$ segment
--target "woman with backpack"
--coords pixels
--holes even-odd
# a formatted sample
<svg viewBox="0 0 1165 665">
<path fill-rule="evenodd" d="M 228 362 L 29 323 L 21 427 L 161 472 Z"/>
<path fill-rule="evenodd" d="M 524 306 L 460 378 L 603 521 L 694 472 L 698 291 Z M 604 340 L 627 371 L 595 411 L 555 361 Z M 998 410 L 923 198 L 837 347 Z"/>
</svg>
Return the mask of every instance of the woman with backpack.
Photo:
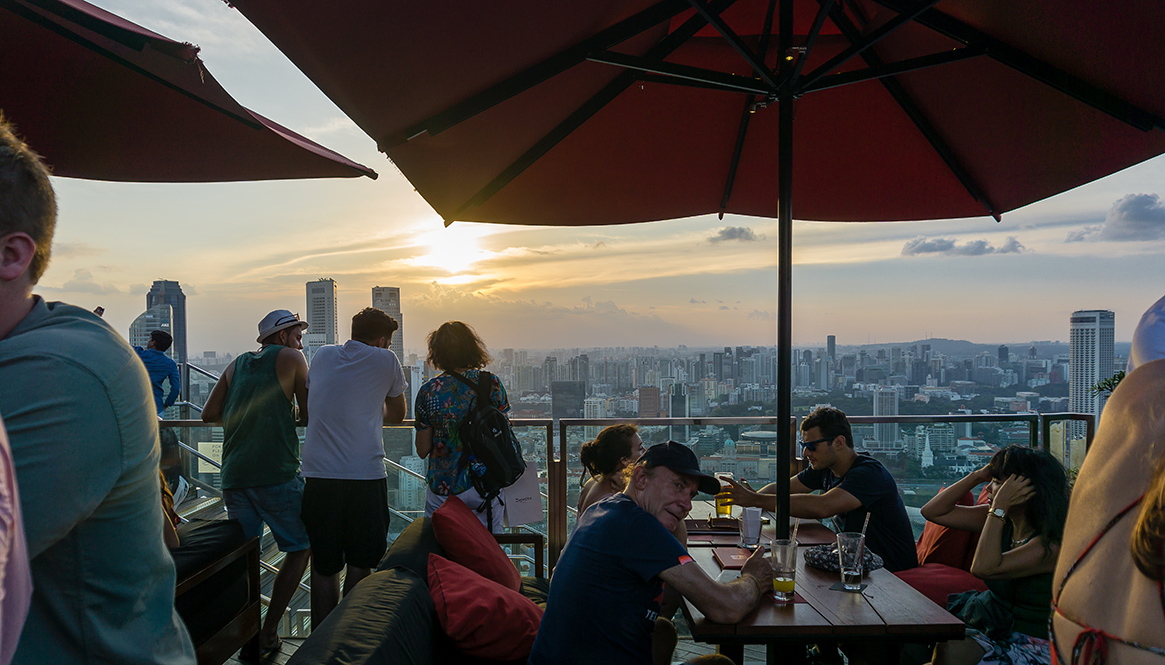
<svg viewBox="0 0 1165 665">
<path fill-rule="evenodd" d="M 458 321 L 448 321 L 429 334 L 427 363 L 443 372 L 423 385 L 414 402 L 417 455 L 428 460 L 426 475 L 427 486 L 425 515 L 431 517 L 450 495 L 457 495 L 493 533 L 502 533 L 503 509 L 501 497 L 495 498 L 488 511 L 481 496 L 473 486 L 469 462 L 460 438 L 460 426 L 467 416 L 476 397 L 476 390 L 465 382 L 477 385 L 482 374 L 488 377 L 490 403 L 500 411 L 507 413 L 510 409 L 505 389 L 498 378 L 482 369 L 492 361 L 485 345 L 470 326 Z"/>
</svg>

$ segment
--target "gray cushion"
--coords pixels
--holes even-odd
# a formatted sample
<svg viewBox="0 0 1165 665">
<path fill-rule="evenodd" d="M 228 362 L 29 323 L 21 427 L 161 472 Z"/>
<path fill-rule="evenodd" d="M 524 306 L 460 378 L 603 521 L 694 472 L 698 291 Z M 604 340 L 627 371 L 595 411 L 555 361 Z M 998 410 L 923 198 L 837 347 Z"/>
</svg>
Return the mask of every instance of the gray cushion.
<svg viewBox="0 0 1165 665">
<path fill-rule="evenodd" d="M 409 664 L 428 665 L 434 661 L 433 646 L 434 633 L 440 633 L 426 579 L 401 566 L 375 573 L 364 579 L 349 593 L 288 661 L 288 665 L 342 664 L 347 665 L 397 665 Z"/>
<path fill-rule="evenodd" d="M 377 567 L 378 572 L 399 566 L 409 569 L 423 580 L 427 580 L 428 556 L 431 552 L 445 557 L 445 552 L 436 539 L 430 518 L 420 517 L 407 526 L 396 539 L 386 553 Z"/>
</svg>

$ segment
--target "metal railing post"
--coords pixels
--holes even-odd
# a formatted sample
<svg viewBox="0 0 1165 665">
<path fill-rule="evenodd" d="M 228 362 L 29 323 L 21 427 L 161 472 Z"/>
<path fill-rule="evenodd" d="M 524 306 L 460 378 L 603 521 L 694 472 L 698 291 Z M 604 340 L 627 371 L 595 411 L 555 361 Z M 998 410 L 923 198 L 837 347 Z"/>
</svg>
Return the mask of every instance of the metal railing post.
<svg viewBox="0 0 1165 665">
<path fill-rule="evenodd" d="M 548 558 L 549 570 L 553 569 L 566 542 L 568 533 L 567 496 L 567 480 L 568 460 L 566 450 L 566 423 L 559 420 L 559 449 L 555 451 L 554 428 L 553 423 L 547 425 L 547 451 L 548 507 L 547 512 L 549 554 Z"/>
</svg>

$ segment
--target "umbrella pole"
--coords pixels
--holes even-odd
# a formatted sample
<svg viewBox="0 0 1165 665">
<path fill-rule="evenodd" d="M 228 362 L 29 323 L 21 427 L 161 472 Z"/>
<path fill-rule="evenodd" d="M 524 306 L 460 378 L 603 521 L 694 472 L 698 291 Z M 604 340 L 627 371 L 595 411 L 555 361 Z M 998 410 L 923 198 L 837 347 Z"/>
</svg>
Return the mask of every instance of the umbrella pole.
<svg viewBox="0 0 1165 665">
<path fill-rule="evenodd" d="M 793 97 L 787 93 L 778 98 L 779 118 L 778 220 L 777 386 L 777 468 L 776 491 L 777 500 L 776 531 L 782 538 L 788 538 L 790 517 L 789 483 L 792 445 L 791 416 L 791 276 L 792 215 L 791 206 L 792 191 Z M 780 36 L 780 63 L 785 67 L 785 56 L 791 47 L 792 3 L 786 0 L 781 3 Z"/>
</svg>

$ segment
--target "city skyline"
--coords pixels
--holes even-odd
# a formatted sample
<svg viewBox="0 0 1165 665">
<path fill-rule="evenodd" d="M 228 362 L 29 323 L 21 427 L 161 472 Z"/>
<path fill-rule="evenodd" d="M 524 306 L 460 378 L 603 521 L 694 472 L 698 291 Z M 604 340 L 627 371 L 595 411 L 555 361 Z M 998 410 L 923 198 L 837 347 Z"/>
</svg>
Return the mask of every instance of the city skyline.
<svg viewBox="0 0 1165 665">
<path fill-rule="evenodd" d="M 241 103 L 380 172 L 380 178 L 220 184 L 133 184 L 54 179 L 61 211 L 52 262 L 36 293 L 90 308 L 102 305 L 112 326 L 124 331 L 141 311 L 140 298 L 154 278 L 178 281 L 186 291 L 189 349 L 237 352 L 253 347 L 257 320 L 274 308 L 303 313 L 303 283 L 321 276 L 336 279 L 341 322 L 368 304 L 371 287 L 390 283 L 402 289 L 400 307 L 410 315 L 402 347 L 418 351 L 428 331 L 450 318 L 473 324 L 491 348 L 775 344 L 776 220 L 711 216 L 617 227 L 548 228 L 456 223 L 447 228 L 367 137 L 235 11 L 217 0 L 193 2 L 102 0 L 96 4 L 172 38 L 197 43 L 210 71 Z M 1116 312 L 1115 341 L 1128 341 L 1142 312 L 1160 297 L 1165 280 L 1165 205 L 1158 196 L 1165 174 L 1165 158 L 1158 158 L 1083 187 L 1004 215 L 1001 224 L 987 218 L 884 224 L 794 223 L 793 345 L 823 347 L 831 333 L 841 346 L 939 337 L 997 343 L 1068 339 L 1066 320 L 1077 309 L 1106 309 Z"/>
</svg>

